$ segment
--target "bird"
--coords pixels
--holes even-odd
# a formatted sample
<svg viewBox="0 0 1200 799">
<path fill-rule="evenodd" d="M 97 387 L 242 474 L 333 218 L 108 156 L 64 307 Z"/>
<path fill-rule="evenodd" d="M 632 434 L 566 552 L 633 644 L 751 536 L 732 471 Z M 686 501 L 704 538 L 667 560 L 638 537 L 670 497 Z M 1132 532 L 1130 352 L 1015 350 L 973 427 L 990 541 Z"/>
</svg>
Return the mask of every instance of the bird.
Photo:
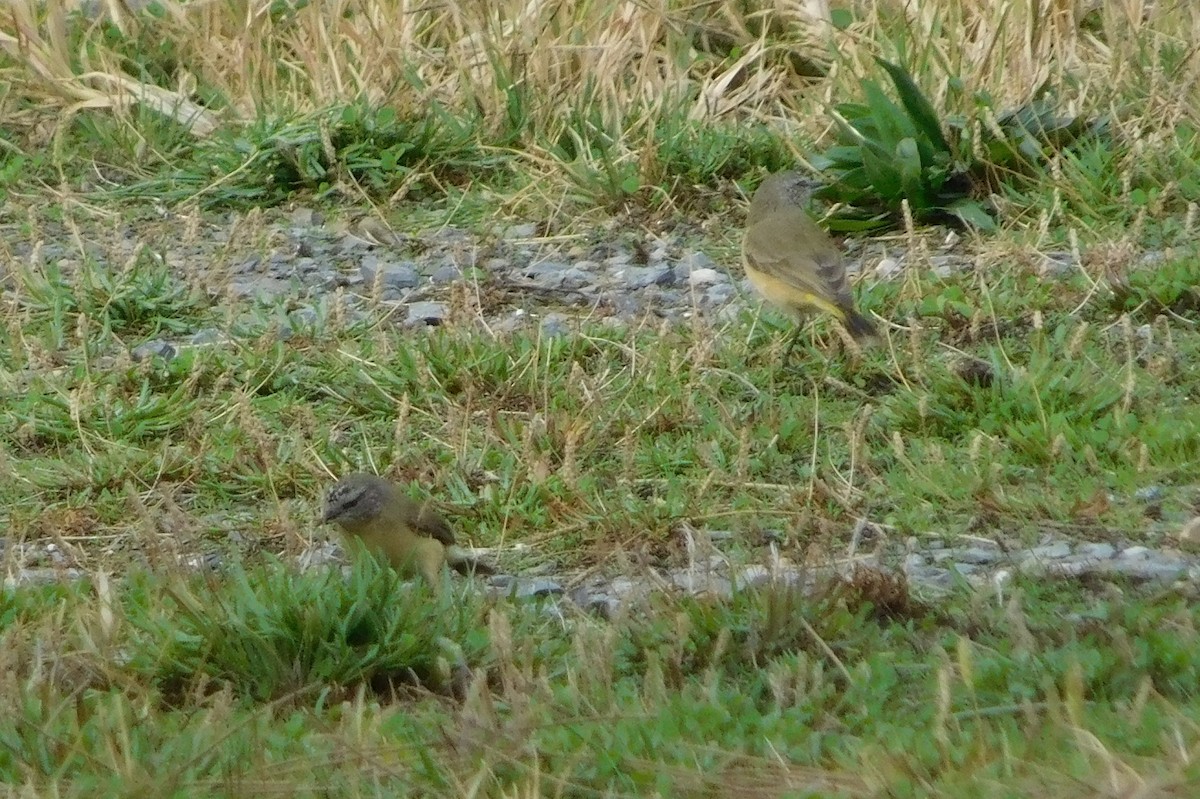
<svg viewBox="0 0 1200 799">
<path fill-rule="evenodd" d="M 352 473 L 343 477 L 330 488 L 326 496 L 322 518 L 322 523 L 334 523 L 339 526 L 348 545 L 383 558 L 398 572 L 404 575 L 419 574 L 435 589 L 439 586 L 442 567 L 446 563 L 462 573 L 494 574 L 490 566 L 476 561 L 456 544 L 453 530 L 429 502 L 417 503 L 398 486 L 382 477 L 366 473 Z"/>
<path fill-rule="evenodd" d="M 813 309 L 827 312 L 839 320 L 854 339 L 861 339 L 877 335 L 874 325 L 854 309 L 854 300 L 841 254 L 834 242 L 805 211 L 814 183 L 798 171 L 784 171 L 767 176 L 753 195 L 747 212 L 742 247 L 743 264 L 750 283 L 765 299 L 798 317 Z"/>
</svg>

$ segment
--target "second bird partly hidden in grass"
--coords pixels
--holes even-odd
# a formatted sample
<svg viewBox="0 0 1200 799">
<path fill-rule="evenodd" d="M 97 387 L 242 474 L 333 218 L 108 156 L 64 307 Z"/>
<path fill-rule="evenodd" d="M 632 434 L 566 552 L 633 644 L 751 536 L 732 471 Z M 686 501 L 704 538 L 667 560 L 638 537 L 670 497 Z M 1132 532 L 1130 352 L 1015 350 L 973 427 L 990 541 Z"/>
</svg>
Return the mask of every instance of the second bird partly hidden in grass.
<svg viewBox="0 0 1200 799">
<path fill-rule="evenodd" d="M 457 545 L 453 531 L 444 518 L 428 503 L 416 503 L 398 486 L 383 478 L 365 473 L 354 473 L 344 477 L 328 491 L 322 521 L 336 523 L 342 530 L 349 549 L 363 550 L 382 558 L 403 575 L 421 574 L 433 589 L 439 586 L 443 563 L 463 573 L 491 574 L 495 570 L 475 560 Z"/>
<path fill-rule="evenodd" d="M 813 185 L 810 179 L 795 170 L 773 174 L 764 180 L 753 196 L 747 213 L 742 252 L 745 271 L 750 282 L 765 299 L 796 316 L 817 310 L 832 314 L 856 340 L 874 336 L 876 332 L 871 322 L 856 310 L 842 255 L 833 241 L 809 216 L 805 208 Z"/>
</svg>

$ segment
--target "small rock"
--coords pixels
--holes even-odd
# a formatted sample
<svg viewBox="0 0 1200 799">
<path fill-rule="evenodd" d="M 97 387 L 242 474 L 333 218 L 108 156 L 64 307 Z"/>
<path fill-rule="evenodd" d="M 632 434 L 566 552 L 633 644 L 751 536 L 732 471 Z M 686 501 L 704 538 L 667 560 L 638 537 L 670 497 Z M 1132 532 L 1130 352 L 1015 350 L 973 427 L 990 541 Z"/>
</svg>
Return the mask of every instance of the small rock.
<svg viewBox="0 0 1200 799">
<path fill-rule="evenodd" d="M 1163 487 L 1159 485 L 1151 485 L 1138 489 L 1134 494 L 1135 499 L 1147 503 L 1159 501 L 1165 496 L 1165 491 Z"/>
<path fill-rule="evenodd" d="M 875 268 L 875 273 L 876 277 L 882 280 L 888 280 L 893 279 L 899 276 L 903 270 L 902 264 L 896 259 L 885 257 L 879 261 Z"/>
<path fill-rule="evenodd" d="M 1116 549 L 1113 545 L 1105 543 L 1084 543 L 1076 546 L 1076 553 L 1078 557 L 1100 560 L 1104 560 L 1112 558 L 1116 553 Z"/>
<path fill-rule="evenodd" d="M 377 280 L 382 288 L 399 290 L 415 288 L 420 283 L 420 274 L 414 264 L 410 262 L 394 262 L 383 260 L 372 254 L 367 254 L 361 259 L 360 270 L 364 283 L 368 286 L 374 286 Z"/>
<path fill-rule="evenodd" d="M 707 275 L 722 274 L 715 268 L 716 264 L 707 254 L 698 251 L 685 254 L 673 268 L 674 280 L 678 282 L 686 281 L 694 285 L 703 285 Z M 711 278 L 706 282 L 714 282 Z"/>
<path fill-rule="evenodd" d="M 246 274 L 253 273 L 258 271 L 263 262 L 263 256 L 257 253 L 253 253 L 249 255 L 240 263 L 231 267 L 231 273 L 236 274 Z"/>
<path fill-rule="evenodd" d="M 734 584 L 738 589 L 753 588 L 757 588 L 770 583 L 772 577 L 771 570 L 763 565 L 755 564 L 742 568 L 738 573 L 734 579 Z"/>
<path fill-rule="evenodd" d="M 154 339 L 138 346 L 131 350 L 130 355 L 133 361 L 139 362 L 156 357 L 160 357 L 166 360 L 172 360 L 176 355 L 176 348 L 169 343 L 160 339 Z"/>
<path fill-rule="evenodd" d="M 626 287 L 632 289 L 644 288 L 651 285 L 668 286 L 674 282 L 674 273 L 670 268 L 663 266 L 651 266 L 647 267 L 628 267 L 620 273 Z"/>
<path fill-rule="evenodd" d="M 445 303 L 430 301 L 411 302 L 408 306 L 407 324 L 412 325 L 422 324 L 434 326 L 442 323 L 448 315 L 448 307 Z"/>
<path fill-rule="evenodd" d="M 288 316 L 289 321 L 293 327 L 306 328 L 312 328 L 316 326 L 320 318 L 318 313 L 313 307 L 302 307 L 291 312 Z"/>
<path fill-rule="evenodd" d="M 959 550 L 955 553 L 954 557 L 958 562 L 968 564 L 990 564 L 996 562 L 1002 558 L 1003 554 L 999 548 L 982 546 L 974 546 Z"/>
<path fill-rule="evenodd" d="M 289 282 L 275 277 L 263 276 L 259 277 L 234 279 L 229 282 L 228 289 L 231 295 L 240 299 L 254 299 L 268 303 L 272 302 L 280 296 L 288 293 L 291 287 Z"/>
<path fill-rule="evenodd" d="M 531 265 L 521 271 L 522 276 L 533 281 L 539 288 L 550 289 L 556 289 L 562 286 L 566 279 L 567 265 L 556 262 L 544 262 Z"/>
<path fill-rule="evenodd" d="M 447 264 L 436 269 L 430 277 L 431 282 L 435 284 L 446 284 L 454 282 L 464 277 L 462 271 L 458 266 L 451 264 Z"/>
<path fill-rule="evenodd" d="M 559 313 L 553 312 L 546 315 L 541 322 L 541 329 L 544 335 L 550 338 L 555 338 L 570 335 L 569 321 L 566 315 Z"/>
<path fill-rule="evenodd" d="M 969 268 L 970 264 L 969 260 L 961 256 L 955 255 L 937 255 L 928 257 L 933 272 L 940 277 L 946 278 L 965 271 Z"/>
<path fill-rule="evenodd" d="M 538 223 L 523 223 L 509 226 L 504 231 L 502 235 L 503 239 L 510 241 L 533 238 L 537 236 L 539 227 Z"/>
<path fill-rule="evenodd" d="M 1074 259 L 1070 251 L 1044 253 L 1038 271 L 1044 277 L 1062 278 L 1070 274 L 1075 268 Z"/>
<path fill-rule="evenodd" d="M 1168 582 L 1176 580 L 1188 572 L 1188 564 L 1181 560 L 1169 559 L 1161 557 L 1155 557 L 1136 560 L 1124 560 L 1118 559 L 1102 563 L 1104 570 L 1123 575 L 1132 579 L 1157 582 Z"/>
<path fill-rule="evenodd" d="M 715 269 L 695 269 L 690 272 L 686 278 L 689 285 L 696 286 L 705 286 L 715 284 L 726 279 L 725 275 L 721 272 Z"/>
<path fill-rule="evenodd" d="M 510 589 L 513 597 L 520 598 L 538 597 L 564 594 L 564 590 L 560 583 L 552 579 L 546 578 L 537 578 L 533 579 L 515 579 L 515 589 Z"/>
<path fill-rule="evenodd" d="M 1044 560 L 1051 560 L 1064 558 L 1071 554 L 1071 546 L 1067 543 L 1058 543 L 1033 547 L 1025 552 L 1025 558 L 1030 558 Z"/>
<path fill-rule="evenodd" d="M 1193 518 L 1183 525 L 1176 537 L 1177 543 L 1180 549 L 1193 552 L 1200 551 L 1200 515 Z"/>
<path fill-rule="evenodd" d="M 707 571 L 694 572 L 689 570 L 676 571 L 671 576 L 672 583 L 681 589 L 693 594 L 711 594 L 723 597 L 731 596 L 734 589 L 730 580 L 713 574 Z"/>
<path fill-rule="evenodd" d="M 1118 557 L 1124 560 L 1143 560 L 1148 558 L 1152 553 L 1146 546 L 1131 546 L 1121 551 Z"/>
<path fill-rule="evenodd" d="M 301 206 L 294 209 L 290 215 L 290 220 L 292 224 L 298 227 L 313 227 L 321 224 L 319 215 L 311 208 Z"/>
<path fill-rule="evenodd" d="M 718 283 L 708 287 L 704 294 L 704 302 L 711 306 L 720 306 L 728 304 L 736 295 L 736 288 L 730 283 Z"/>
</svg>

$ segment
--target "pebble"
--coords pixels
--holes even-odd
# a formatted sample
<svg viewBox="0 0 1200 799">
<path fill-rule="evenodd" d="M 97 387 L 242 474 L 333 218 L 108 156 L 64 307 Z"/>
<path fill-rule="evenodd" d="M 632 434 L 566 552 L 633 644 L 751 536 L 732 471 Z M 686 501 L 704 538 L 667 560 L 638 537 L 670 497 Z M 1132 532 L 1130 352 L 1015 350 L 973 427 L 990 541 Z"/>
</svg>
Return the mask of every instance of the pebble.
<svg viewBox="0 0 1200 799">
<path fill-rule="evenodd" d="M 411 289 L 419 285 L 421 277 L 415 265 L 411 262 L 404 262 L 386 261 L 372 254 L 363 257 L 360 268 L 364 283 L 368 286 L 374 285 L 377 278 L 383 291 Z"/>
<path fill-rule="evenodd" d="M 566 336 L 570 334 L 570 326 L 568 317 L 564 314 L 560 313 L 549 313 L 541 320 L 541 329 L 544 335 L 550 338 L 556 338 Z"/>
<path fill-rule="evenodd" d="M 138 362 L 158 357 L 169 360 L 176 356 L 176 348 L 166 341 L 159 339 L 155 339 L 137 346 L 130 351 L 130 356 L 133 361 Z"/>
<path fill-rule="evenodd" d="M 415 290 L 422 299 L 405 304 L 400 323 L 413 326 L 436 325 L 448 321 L 447 286 L 464 279 L 463 266 L 479 264 L 492 282 L 517 298 L 499 306 L 488 322 L 503 330 L 538 325 L 545 336 L 572 336 L 572 316 L 557 311 L 564 304 L 599 305 L 611 311 L 601 322 L 616 329 L 647 318 L 681 319 L 700 312 L 721 319 L 760 303 L 736 263 L 718 262 L 699 250 L 689 249 L 682 236 L 645 234 L 640 242 L 558 241 L 534 221 L 502 227 L 499 236 L 481 236 L 449 227 L 412 237 L 374 236 L 375 240 L 329 227 L 319 212 L 300 206 L 269 222 L 272 248 L 225 265 L 229 295 L 251 301 L 288 303 L 287 325 L 301 329 L 319 324 L 332 290 L 345 287 L 346 319 L 363 318 L 375 298 L 369 288 L 380 285 L 380 299 L 396 303 Z M 1179 551 L 1126 542 L 1049 539 L 1028 547 L 1005 550 L 974 539 L 959 541 L 948 535 L 913 538 L 898 552 L 879 554 L 880 567 L 901 570 L 915 593 L 941 594 L 964 585 L 989 585 L 1017 570 L 1051 579 L 1110 577 L 1155 583 L 1187 580 L 1200 583 L 1200 516 L 1181 526 L 1170 541 Z M 732 566 L 718 556 L 660 574 L 657 579 L 621 577 L 594 581 L 568 592 L 562 586 L 574 584 L 569 575 L 527 575 L 503 584 L 523 596 L 553 595 L 609 617 L 626 603 L 661 585 L 677 591 L 723 595 L 780 582 L 803 583 L 809 571 L 775 563 Z M 190 347 L 229 345 L 229 333 L 205 328 L 172 340 L 157 338 L 140 343 L 129 352 L 132 359 L 171 358 Z M 849 271 L 866 271 L 872 280 L 897 280 L 906 273 L 905 255 L 881 257 L 878 249 L 856 245 L 846 252 Z M 16 568 L 6 582 L 17 583 L 75 577 L 76 570 L 37 568 L 38 559 L 53 558 L 43 545 L 39 556 L 18 558 L 30 568 Z M 168 242 L 161 255 L 179 270 L 207 260 L 207 253 L 192 244 Z M 1040 270 L 1047 275 L 1071 275 L 1078 267 L 1071 251 L 1045 253 Z M 971 262 L 958 253 L 944 251 L 929 258 L 935 272 L 948 273 L 971 268 Z M 1171 491 L 1156 483 L 1139 488 L 1132 497 L 1148 506 L 1164 501 Z M 37 251 L 44 264 L 76 257 L 52 241 Z M 217 226 L 208 237 L 208 244 L 229 241 L 228 230 Z M 329 562 L 330 553 L 316 551 L 305 563 L 311 567 Z M 33 247 L 19 241 L 9 245 L 20 257 L 32 257 Z M 101 260 L 112 255 L 90 247 L 87 255 Z M 714 533 L 709 538 L 718 549 L 725 540 Z M 1149 341 L 1154 329 L 1148 327 L 1138 333 Z M 846 566 L 830 567 L 830 573 L 843 573 Z M 209 564 L 203 556 L 188 563 Z"/>
<path fill-rule="evenodd" d="M 438 325 L 444 321 L 448 313 L 448 307 L 445 303 L 430 301 L 421 301 L 407 304 L 407 323 L 411 325 Z"/>
</svg>

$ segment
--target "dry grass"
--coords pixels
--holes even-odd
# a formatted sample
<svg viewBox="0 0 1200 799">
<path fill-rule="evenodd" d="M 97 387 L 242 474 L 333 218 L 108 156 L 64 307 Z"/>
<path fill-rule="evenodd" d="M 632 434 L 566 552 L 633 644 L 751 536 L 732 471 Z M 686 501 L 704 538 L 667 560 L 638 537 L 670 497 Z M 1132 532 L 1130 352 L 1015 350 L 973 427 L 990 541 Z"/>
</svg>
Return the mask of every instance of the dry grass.
<svg viewBox="0 0 1200 799">
<path fill-rule="evenodd" d="M 555 143 L 604 139 L 616 148 L 604 157 L 638 164 L 640 174 L 657 177 L 652 151 L 639 146 L 662 121 L 682 111 L 695 121 L 762 121 L 799 143 L 820 139 L 830 126 L 826 104 L 854 97 L 859 77 L 873 71 L 872 55 L 905 61 L 940 109 L 972 115 L 977 125 L 993 126 L 994 120 L 977 113 L 972 97 L 979 91 L 992 96 L 995 108 L 1011 108 L 1032 98 L 1042 85 L 1055 86 L 1068 112 L 1115 113 L 1123 134 L 1151 153 L 1200 105 L 1200 63 L 1190 55 L 1200 32 L 1200 8 L 1185 0 L 1166 2 L 916 0 L 854 4 L 855 21 L 840 30 L 813 16 L 810 4 L 725 1 L 704 4 L 541 0 L 476 4 L 435 4 L 390 0 L 343 0 L 308 4 L 295 10 L 270 2 L 161 2 L 161 15 L 135 14 L 118 2 L 95 5 L 91 23 L 80 18 L 64 0 L 15 0 L 0 16 L 0 44 L 7 56 L 0 75 L 11 87 L 0 99 L 0 113 L 35 145 L 81 111 L 103 109 L 126 118 L 136 102 L 191 125 L 196 136 L 265 116 L 311 113 L 362 99 L 395 109 L 402 118 L 422 117 L 435 103 L 446 109 L 475 109 L 487 130 L 503 131 L 533 171 L 562 177 L 569 169 Z M 130 55 L 143 55 L 148 73 L 134 75 Z M 576 157 L 592 158 L 584 145 Z"/>
</svg>

